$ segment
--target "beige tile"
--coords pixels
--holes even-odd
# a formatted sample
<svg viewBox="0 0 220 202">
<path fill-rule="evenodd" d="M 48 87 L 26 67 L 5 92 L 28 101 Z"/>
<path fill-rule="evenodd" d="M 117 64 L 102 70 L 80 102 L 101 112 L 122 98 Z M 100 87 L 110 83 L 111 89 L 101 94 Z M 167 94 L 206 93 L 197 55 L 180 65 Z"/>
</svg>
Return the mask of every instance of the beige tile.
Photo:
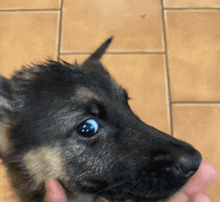
<svg viewBox="0 0 220 202">
<path fill-rule="evenodd" d="M 217 170 L 219 176 L 220 166 L 220 135 L 219 137 L 220 130 L 219 124 L 220 116 L 220 105 L 173 105 L 173 116 L 174 136 L 180 139 L 188 142 L 195 146 L 201 152 L 203 156 L 203 160 L 212 164 Z M 213 202 L 219 201 L 220 195 L 219 189 L 220 185 L 220 175 L 216 182 L 209 188 L 208 193 Z"/>
<path fill-rule="evenodd" d="M 126 55 L 104 55 L 103 60 L 102 59 L 104 65 L 109 71 L 112 76 L 126 89 L 128 90 L 128 95 L 132 98 L 129 103 L 134 112 L 146 123 L 155 127 L 165 132 L 170 133 L 169 122 L 167 99 L 166 76 L 164 64 L 164 55 Z M 61 58 L 69 62 L 74 62 L 76 58 L 80 63 L 88 56 L 71 55 L 67 56 L 62 56 Z"/>
<path fill-rule="evenodd" d="M 189 0 L 164 0 L 164 3 L 165 7 L 176 8 L 180 7 L 185 8 L 191 7 L 194 8 L 202 7 L 207 8 L 211 8 L 209 7 L 213 8 L 218 7 L 220 6 L 220 0 L 193 0 L 195 1 Z"/>
<path fill-rule="evenodd" d="M 56 9 L 60 7 L 60 0 L 37 0 L 33 1 L 27 0 L 17 0 L 19 1 L 13 0 L 6 0 L 8 1 L 3 0 L 1 1 L 0 2 L 0 10 L 4 10 L 9 9 L 9 10 L 14 9 Z"/>
<path fill-rule="evenodd" d="M 0 19 L 5 19 L 0 21 L 0 28 L 1 32 L 0 43 L 0 74 L 5 74 L 3 75 L 8 76 L 16 69 L 20 69 L 21 65 L 30 64 L 30 62 L 37 62 L 45 60 L 47 58 L 51 58 L 55 59 L 57 54 L 57 45 L 58 21 L 59 23 L 58 16 L 59 16 L 57 12 L 39 12 L 35 13 L 23 12 L 8 13 L 4 12 L 0 14 Z"/>
<path fill-rule="evenodd" d="M 200 11 L 186 11 L 176 12 L 170 11 L 166 13 L 166 24 L 167 34 L 168 54 L 170 74 L 172 101 L 220 101 L 220 95 L 219 91 L 220 87 L 220 78 L 219 80 L 220 70 L 219 66 L 220 62 L 220 42 L 219 38 L 220 32 L 220 11 L 208 11 L 204 12 Z"/>
<path fill-rule="evenodd" d="M 115 43 L 110 47 L 109 51 L 163 51 L 163 46 L 162 37 L 163 35 L 161 13 L 161 5 L 160 0 L 138 0 L 140 1 L 132 0 L 128 1 L 122 0 L 102 1 L 104 0 L 92 0 L 80 1 L 64 0 L 62 32 L 62 52 L 91 51 L 101 42 L 111 36 L 115 36 Z"/>
</svg>

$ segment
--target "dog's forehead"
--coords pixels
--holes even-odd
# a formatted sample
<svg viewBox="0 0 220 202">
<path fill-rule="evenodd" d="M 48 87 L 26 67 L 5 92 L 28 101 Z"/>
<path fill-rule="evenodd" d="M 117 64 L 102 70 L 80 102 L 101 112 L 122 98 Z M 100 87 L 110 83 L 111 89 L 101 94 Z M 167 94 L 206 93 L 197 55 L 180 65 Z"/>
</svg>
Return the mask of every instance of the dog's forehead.
<svg viewBox="0 0 220 202">
<path fill-rule="evenodd" d="M 67 102 L 78 101 L 83 103 L 87 102 L 91 100 L 104 101 L 109 98 L 120 102 L 124 102 L 127 98 L 127 94 L 125 90 L 119 85 L 115 81 L 109 74 L 107 70 L 99 62 L 95 63 L 87 64 L 86 66 L 82 66 L 72 65 L 68 63 L 62 63 L 51 61 L 47 64 L 34 66 L 30 68 L 25 68 L 21 71 L 16 73 L 12 79 L 13 89 L 19 92 L 17 101 L 22 99 L 22 105 L 25 109 L 28 106 L 33 107 L 35 105 L 47 108 L 49 102 L 50 107 L 52 103 L 58 106 L 63 106 Z"/>
</svg>

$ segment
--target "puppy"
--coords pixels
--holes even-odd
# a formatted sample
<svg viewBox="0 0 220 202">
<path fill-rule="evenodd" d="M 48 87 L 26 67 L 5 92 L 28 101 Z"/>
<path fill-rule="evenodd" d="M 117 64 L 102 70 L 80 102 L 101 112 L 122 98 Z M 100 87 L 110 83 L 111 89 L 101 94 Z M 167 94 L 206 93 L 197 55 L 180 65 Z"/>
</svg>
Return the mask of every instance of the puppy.
<svg viewBox="0 0 220 202">
<path fill-rule="evenodd" d="M 112 40 L 108 39 L 80 66 L 62 62 L 49 61 L 44 64 L 37 65 L 17 71 L 11 79 L 0 77 L 0 155 L 5 165 L 12 184 L 22 202 L 36 202 L 43 201 L 45 197 L 45 190 L 44 181 L 51 179 L 57 179 L 64 188 L 69 202 L 91 202 L 100 196 L 110 200 L 124 201 L 129 200 L 140 202 L 158 201 L 167 198 L 179 190 L 198 169 L 202 158 L 199 152 L 187 143 L 180 141 L 144 123 L 136 116 L 132 112 L 128 104 L 128 96 L 125 90 L 114 81 L 99 61 L 99 60 Z"/>
</svg>

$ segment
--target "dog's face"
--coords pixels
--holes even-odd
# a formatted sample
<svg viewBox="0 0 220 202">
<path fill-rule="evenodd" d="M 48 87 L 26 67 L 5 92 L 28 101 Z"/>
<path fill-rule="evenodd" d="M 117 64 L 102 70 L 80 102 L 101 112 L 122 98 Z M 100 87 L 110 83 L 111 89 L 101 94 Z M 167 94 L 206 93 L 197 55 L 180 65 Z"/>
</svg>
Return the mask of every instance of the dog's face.
<svg viewBox="0 0 220 202">
<path fill-rule="evenodd" d="M 0 148 L 1 156 L 9 171 L 15 188 L 18 189 L 23 201 L 37 201 L 42 200 L 44 193 L 43 181 L 50 179 L 56 179 L 62 184 L 71 200 L 78 197 L 79 193 L 93 194 L 112 200 L 124 201 L 129 199 L 137 201 L 155 201 L 169 197 L 184 185 L 199 167 L 201 160 L 201 155 L 192 147 L 186 143 L 177 140 L 141 122 L 132 112 L 129 107 L 127 93 L 110 76 L 100 63 L 99 59 L 111 41 L 109 39 L 81 66 L 51 61 L 46 64 L 23 69 L 15 74 L 11 80 L 0 78 L 0 137 L 1 141 Z"/>
</svg>

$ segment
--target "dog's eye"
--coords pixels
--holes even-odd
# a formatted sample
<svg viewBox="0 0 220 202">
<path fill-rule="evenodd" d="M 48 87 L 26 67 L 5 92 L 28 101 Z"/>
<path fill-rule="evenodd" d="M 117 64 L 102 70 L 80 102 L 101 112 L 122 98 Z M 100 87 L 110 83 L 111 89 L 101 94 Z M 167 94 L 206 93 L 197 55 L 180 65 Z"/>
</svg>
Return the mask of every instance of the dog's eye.
<svg viewBox="0 0 220 202">
<path fill-rule="evenodd" d="M 97 132 L 99 128 L 99 126 L 97 122 L 93 119 L 89 119 L 85 121 L 78 126 L 76 130 L 77 130 L 78 134 L 82 135 L 81 136 L 89 138 L 90 137 L 94 136 Z"/>
</svg>

